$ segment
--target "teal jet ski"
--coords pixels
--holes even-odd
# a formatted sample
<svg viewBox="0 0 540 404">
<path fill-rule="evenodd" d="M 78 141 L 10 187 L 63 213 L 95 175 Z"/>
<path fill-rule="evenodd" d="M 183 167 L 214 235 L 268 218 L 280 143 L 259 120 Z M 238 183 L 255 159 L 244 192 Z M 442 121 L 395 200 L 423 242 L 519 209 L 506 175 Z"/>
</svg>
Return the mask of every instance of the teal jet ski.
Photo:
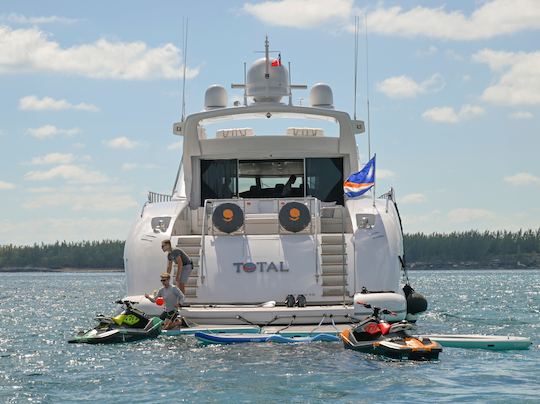
<svg viewBox="0 0 540 404">
<path fill-rule="evenodd" d="M 160 335 L 162 326 L 162 320 L 157 317 L 148 318 L 144 312 L 133 307 L 137 303 L 127 300 L 120 300 L 115 303 L 122 304 L 124 308 L 121 313 L 113 317 L 107 317 L 99 314 L 95 319 L 100 323 L 91 330 L 79 332 L 73 339 L 68 340 L 69 343 L 86 343 L 90 344 L 107 343 L 116 343 L 137 341 L 145 339 L 155 338 Z"/>
</svg>

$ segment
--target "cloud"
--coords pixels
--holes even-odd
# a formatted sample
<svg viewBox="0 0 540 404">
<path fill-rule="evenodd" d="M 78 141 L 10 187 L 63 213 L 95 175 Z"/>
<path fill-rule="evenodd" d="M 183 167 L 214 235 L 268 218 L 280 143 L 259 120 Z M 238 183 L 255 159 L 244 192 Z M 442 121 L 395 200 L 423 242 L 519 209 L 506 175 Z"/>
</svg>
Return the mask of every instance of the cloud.
<svg viewBox="0 0 540 404">
<path fill-rule="evenodd" d="M 463 105 L 459 111 L 454 110 L 454 108 L 450 107 L 436 107 L 425 111 L 422 115 L 423 118 L 428 121 L 440 123 L 457 123 L 470 118 L 484 114 L 485 111 L 483 107 L 466 104 L 467 105 Z"/>
<path fill-rule="evenodd" d="M 509 117 L 513 119 L 520 120 L 531 119 L 535 116 L 530 112 L 526 111 L 516 111 L 514 112 L 509 114 Z"/>
<path fill-rule="evenodd" d="M 123 240 L 126 236 L 126 230 L 132 224 L 128 221 L 119 219 L 115 217 L 111 218 L 107 218 L 85 217 L 77 214 L 77 217 L 72 219 L 61 217 L 35 218 L 26 221 L 16 220 L 0 220 L 0 239 L 7 240 L 11 243 L 24 245 L 31 244 L 38 241 L 43 242 L 54 242 L 58 240 L 74 241 L 89 240 L 118 239 Z M 32 229 L 31 237 L 29 238 L 28 229 Z"/>
<path fill-rule="evenodd" d="M 73 211 L 86 211 L 115 212 L 127 210 L 131 210 L 141 205 L 129 195 L 106 192 L 82 192 L 79 190 L 61 190 L 53 193 L 45 193 L 38 195 L 33 195 L 33 197 L 24 202 L 23 207 L 27 209 L 40 209 L 50 207 L 55 207 L 64 206 Z"/>
<path fill-rule="evenodd" d="M 281 0 L 279 1 L 265 1 L 257 4 L 245 3 L 243 7 L 244 11 L 260 20 L 267 25 L 299 28 L 309 28 L 335 21 L 348 21 L 353 13 L 353 0 Z"/>
<path fill-rule="evenodd" d="M 424 195 L 420 193 L 414 193 L 412 194 L 408 194 L 400 198 L 400 203 L 407 204 L 415 204 L 422 203 L 426 201 L 426 199 Z"/>
<path fill-rule="evenodd" d="M 485 89 L 482 95 L 482 100 L 499 105 L 540 105 L 540 72 L 538 68 L 540 64 L 540 51 L 528 53 L 522 52 L 514 52 L 496 51 L 488 49 L 483 49 L 472 56 L 474 61 L 487 64 L 492 71 L 500 74 L 497 83 Z"/>
<path fill-rule="evenodd" d="M 121 149 L 132 149 L 138 146 L 138 142 L 128 139 L 130 138 L 124 137 L 116 137 L 118 138 L 114 138 L 107 141 L 103 141 L 103 144 L 110 148 Z"/>
<path fill-rule="evenodd" d="M 112 42 L 105 39 L 100 39 L 93 43 L 76 45 L 71 47 L 62 48 L 60 44 L 50 39 L 50 35 L 36 28 L 22 29 L 13 30 L 6 26 L 0 26 L 0 74 L 12 74 L 42 72 L 69 74 L 98 79 L 146 80 L 151 79 L 178 79 L 183 71 L 180 50 L 172 44 L 168 43 L 156 48 L 151 48 L 145 43 L 141 41 L 133 42 Z M 186 78 L 194 78 L 198 73 L 198 69 L 186 68 Z"/>
<path fill-rule="evenodd" d="M 79 20 L 64 17 L 56 16 L 45 16 L 29 17 L 19 14 L 13 13 L 5 14 L 0 14 L 0 21 L 5 21 L 10 23 L 21 24 L 37 25 L 48 24 L 72 24 L 77 22 Z"/>
<path fill-rule="evenodd" d="M 27 130 L 27 133 L 36 138 L 41 139 L 52 138 L 60 135 L 71 136 L 75 134 L 80 133 L 80 129 L 78 128 L 64 129 L 60 129 L 52 125 L 45 125 L 38 128 L 31 128 Z"/>
<path fill-rule="evenodd" d="M 68 164 L 63 164 L 44 171 L 31 171 L 25 174 L 25 179 L 35 181 L 44 181 L 58 179 L 63 179 L 71 183 L 99 183 L 108 181 L 108 178 L 103 174 L 97 171 L 92 171 L 79 166 Z"/>
<path fill-rule="evenodd" d="M 121 169 L 123 171 L 132 171 L 136 169 L 142 168 L 143 169 L 153 169 L 158 168 L 158 166 L 154 164 L 151 163 L 143 164 L 129 163 L 126 163 L 122 164 Z"/>
<path fill-rule="evenodd" d="M 85 103 L 73 104 L 63 99 L 59 100 L 56 100 L 50 97 L 44 97 L 41 99 L 34 95 L 22 97 L 19 101 L 19 109 L 24 110 L 43 111 L 48 110 L 52 110 L 56 111 L 61 110 L 70 110 L 68 109 L 87 111 L 93 112 L 100 111 L 98 107 L 92 104 Z"/>
<path fill-rule="evenodd" d="M 377 169 L 376 176 L 377 174 L 377 178 L 382 179 L 391 178 L 395 176 L 395 174 L 393 171 L 386 169 Z"/>
<path fill-rule="evenodd" d="M 243 4 L 243 10 L 268 25 L 305 29 L 318 27 L 332 23 L 334 27 L 344 28 L 351 32 L 354 31 L 352 20 L 355 15 L 367 15 L 367 24 L 370 33 L 407 37 L 426 37 L 439 39 L 468 41 L 491 38 L 523 31 L 540 29 L 540 3 L 536 0 L 495 0 L 483 2 L 469 15 L 456 11 L 448 11 L 443 7 L 430 8 L 419 6 L 405 10 L 399 6 L 384 7 L 382 4 L 373 10 L 360 10 L 355 8 L 352 0 L 281 0 L 277 1 L 265 1 L 255 4 L 247 3 Z M 365 23 L 362 17 L 361 24 Z"/>
<path fill-rule="evenodd" d="M 504 176 L 503 181 L 512 185 L 519 186 L 540 185 L 540 177 L 534 175 L 526 172 L 522 172 L 511 176 Z"/>
<path fill-rule="evenodd" d="M 182 143 L 180 142 L 176 142 L 172 143 L 167 146 L 167 150 L 173 151 L 176 150 L 180 150 L 182 147 Z"/>
<path fill-rule="evenodd" d="M 50 164 L 68 164 L 74 161 L 74 155 L 72 154 L 52 153 L 43 156 L 32 158 L 31 164 L 39 165 Z"/>
<path fill-rule="evenodd" d="M 480 3 L 480 6 L 468 16 L 458 11 L 446 11 L 443 7 L 431 8 L 418 6 L 408 10 L 404 10 L 398 6 L 385 8 L 380 6 L 374 11 L 368 12 L 367 23 L 370 33 L 410 37 L 422 36 L 426 37 L 451 40 L 473 40 L 486 39 L 528 30 L 540 30 L 540 3 L 536 0 L 494 0 Z"/>
<path fill-rule="evenodd" d="M 493 219 L 497 216 L 492 212 L 485 209 L 460 208 L 452 210 L 447 215 L 450 221 L 456 223 L 464 223 L 476 221 L 489 220 Z"/>
<path fill-rule="evenodd" d="M 123 163 L 121 167 L 122 171 L 131 171 L 136 169 L 137 168 L 137 164 L 131 163 Z"/>
<path fill-rule="evenodd" d="M 9 182 L 1 181 L 0 179 L 0 190 L 8 190 L 16 188 L 17 187 L 13 184 Z"/>
<path fill-rule="evenodd" d="M 429 91 L 438 91 L 445 87 L 445 82 L 443 78 L 440 74 L 437 73 L 420 83 L 418 83 L 409 77 L 405 75 L 388 78 L 377 84 L 377 89 L 390 98 L 408 98 L 415 97 L 420 94 Z"/>
</svg>

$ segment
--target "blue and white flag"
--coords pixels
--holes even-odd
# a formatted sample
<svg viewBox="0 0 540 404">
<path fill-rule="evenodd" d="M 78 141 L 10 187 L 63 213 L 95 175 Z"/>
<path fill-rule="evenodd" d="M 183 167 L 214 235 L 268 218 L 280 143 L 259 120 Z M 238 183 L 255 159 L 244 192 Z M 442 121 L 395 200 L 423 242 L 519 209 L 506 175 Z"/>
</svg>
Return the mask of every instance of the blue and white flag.
<svg viewBox="0 0 540 404">
<path fill-rule="evenodd" d="M 344 192 L 347 197 L 352 198 L 358 197 L 364 194 L 374 186 L 375 182 L 375 154 L 374 157 L 358 172 L 352 174 L 348 177 L 344 183 Z"/>
</svg>

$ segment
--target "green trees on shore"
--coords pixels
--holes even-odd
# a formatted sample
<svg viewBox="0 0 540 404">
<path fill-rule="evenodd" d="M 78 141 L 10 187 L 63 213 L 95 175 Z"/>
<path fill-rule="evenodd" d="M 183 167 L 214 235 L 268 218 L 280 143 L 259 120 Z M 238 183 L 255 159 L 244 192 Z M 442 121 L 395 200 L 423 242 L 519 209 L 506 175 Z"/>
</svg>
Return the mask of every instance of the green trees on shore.
<svg viewBox="0 0 540 404">
<path fill-rule="evenodd" d="M 434 266 L 438 267 L 455 266 L 509 267 L 524 266 L 540 267 L 540 227 L 539 229 L 514 232 L 505 231 L 487 232 L 472 231 L 443 234 L 434 233 L 428 235 L 421 233 L 405 235 L 404 244 L 406 259 L 413 267 Z M 105 241 L 58 242 L 51 244 L 35 244 L 31 246 L 22 246 L 6 245 L 0 246 L 0 269 L 13 268 L 123 268 L 123 256 L 124 242 L 119 240 L 103 240 Z"/>
<path fill-rule="evenodd" d="M 31 246 L 22 246 L 6 245 L 0 246 L 0 268 L 97 268 L 123 268 L 123 256 L 124 242 L 116 240 L 105 240 L 103 241 L 63 242 L 57 242 L 53 244 L 35 244 Z"/>
<path fill-rule="evenodd" d="M 485 267 L 501 267 L 540 266 L 540 227 L 539 229 L 514 232 L 507 231 L 485 232 L 474 231 L 460 232 L 455 232 L 447 234 L 433 234 L 427 235 L 420 233 L 405 235 L 404 246 L 407 260 L 412 263 L 446 264 L 450 263 L 462 267 L 464 263 L 481 264 Z"/>
</svg>

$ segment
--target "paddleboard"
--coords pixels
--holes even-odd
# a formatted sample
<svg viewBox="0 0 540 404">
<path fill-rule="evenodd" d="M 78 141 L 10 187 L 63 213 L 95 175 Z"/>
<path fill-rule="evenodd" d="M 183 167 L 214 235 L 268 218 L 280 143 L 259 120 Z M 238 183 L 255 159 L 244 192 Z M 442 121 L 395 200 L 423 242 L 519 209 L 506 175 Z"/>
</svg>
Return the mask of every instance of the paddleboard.
<svg viewBox="0 0 540 404">
<path fill-rule="evenodd" d="M 504 336 L 470 335 L 458 334 L 452 335 L 435 334 L 431 335 L 425 335 L 423 336 L 439 343 L 444 347 L 481 349 L 500 350 L 520 350 L 529 349 L 532 343 L 530 339 L 525 337 Z"/>
<path fill-rule="evenodd" d="M 222 325 L 196 325 L 196 326 L 167 330 L 163 330 L 161 334 L 168 336 L 193 335 L 197 332 L 201 332 L 214 334 L 221 333 L 227 333 L 256 334 L 260 333 L 260 327 L 247 325 L 248 326 Z"/>
<path fill-rule="evenodd" d="M 194 335 L 199 341 L 205 344 L 228 344 L 251 343 L 265 343 L 269 342 L 278 343 L 307 343 L 320 341 L 329 342 L 336 342 L 340 341 L 338 336 L 327 334 L 317 334 L 307 337 L 287 337 L 282 335 L 276 334 L 215 334 L 203 332 L 196 332 Z"/>
</svg>

